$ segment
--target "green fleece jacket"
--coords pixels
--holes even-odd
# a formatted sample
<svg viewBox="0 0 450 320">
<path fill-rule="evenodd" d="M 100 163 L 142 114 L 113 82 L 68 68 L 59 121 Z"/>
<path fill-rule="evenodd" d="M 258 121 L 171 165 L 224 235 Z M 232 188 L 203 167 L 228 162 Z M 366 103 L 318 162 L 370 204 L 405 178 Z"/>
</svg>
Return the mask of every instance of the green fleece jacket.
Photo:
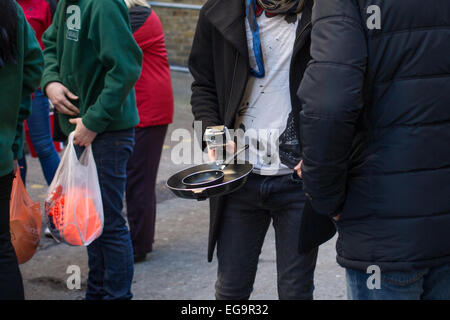
<svg viewBox="0 0 450 320">
<path fill-rule="evenodd" d="M 98 133 L 128 129 L 136 126 L 139 122 L 135 96 L 133 87 L 140 76 L 142 60 L 142 52 L 136 43 L 130 29 L 128 11 L 123 0 L 61 0 L 58 4 L 53 23 L 43 36 L 43 41 L 46 48 L 44 52 L 45 67 L 41 85 L 44 90 L 50 82 L 60 82 L 80 98 L 72 102 L 80 111 L 83 123 L 87 128 Z M 76 128 L 68 122 L 70 116 L 59 114 L 59 121 L 62 131 L 67 135 Z"/>
<path fill-rule="evenodd" d="M 14 159 L 18 159 L 23 149 L 23 122 L 29 115 L 31 111 L 31 106 L 30 99 L 31 95 L 37 88 L 42 75 L 43 59 L 39 43 L 35 37 L 34 32 L 27 22 L 21 8 L 17 5 L 18 17 L 17 40 L 17 63 L 9 63 L 0 69 L 0 108 L 1 112 L 0 121 L 0 178 L 12 172 L 14 168 Z"/>
</svg>

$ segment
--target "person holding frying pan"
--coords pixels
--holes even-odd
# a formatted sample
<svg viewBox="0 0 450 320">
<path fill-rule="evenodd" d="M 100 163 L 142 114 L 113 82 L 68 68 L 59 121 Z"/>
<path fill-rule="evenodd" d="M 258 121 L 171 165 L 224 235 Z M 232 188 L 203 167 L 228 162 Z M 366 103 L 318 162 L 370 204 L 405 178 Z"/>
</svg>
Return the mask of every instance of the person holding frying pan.
<svg viewBox="0 0 450 320">
<path fill-rule="evenodd" d="M 259 257 L 266 233 L 272 221 L 275 230 L 278 279 L 278 293 L 280 299 L 312 299 L 314 287 L 313 279 L 318 250 L 316 246 L 304 254 L 299 252 L 300 225 L 306 198 L 302 188 L 302 181 L 294 170 L 301 160 L 301 148 L 299 140 L 299 120 L 300 104 L 296 92 L 310 57 L 310 43 L 312 0 L 208 0 L 201 11 L 189 61 L 189 66 L 194 79 L 192 86 L 192 110 L 196 121 L 201 121 L 204 132 L 207 127 L 224 125 L 235 130 L 238 145 L 249 145 L 248 158 L 255 168 L 243 188 L 229 195 L 211 199 L 211 222 L 208 259 L 212 260 L 214 250 L 217 244 L 218 274 L 216 285 L 216 298 L 233 300 L 248 299 L 252 293 Z M 215 150 L 208 150 L 211 160 L 215 160 Z M 236 150 L 232 142 L 229 149 Z"/>
</svg>

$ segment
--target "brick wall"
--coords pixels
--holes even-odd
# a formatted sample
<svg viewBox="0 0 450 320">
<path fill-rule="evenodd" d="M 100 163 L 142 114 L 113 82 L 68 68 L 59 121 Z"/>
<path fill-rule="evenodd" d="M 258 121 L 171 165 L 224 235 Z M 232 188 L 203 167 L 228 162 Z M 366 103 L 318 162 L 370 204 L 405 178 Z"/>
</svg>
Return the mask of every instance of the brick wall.
<svg viewBox="0 0 450 320">
<path fill-rule="evenodd" d="M 187 66 L 188 57 L 190 52 L 199 13 L 197 10 L 185 9 L 164 8 L 153 5 L 153 9 L 161 19 L 164 30 L 169 59 L 170 64 L 180 66 Z M 161 0 L 160 2 L 182 3 L 186 4 L 203 5 L 207 0 Z"/>
</svg>

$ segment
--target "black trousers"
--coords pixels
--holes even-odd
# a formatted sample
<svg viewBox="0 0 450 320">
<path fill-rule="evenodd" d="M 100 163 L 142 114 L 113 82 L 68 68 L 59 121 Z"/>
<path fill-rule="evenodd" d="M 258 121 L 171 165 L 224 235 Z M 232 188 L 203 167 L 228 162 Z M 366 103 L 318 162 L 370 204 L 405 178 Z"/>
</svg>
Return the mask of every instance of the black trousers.
<svg viewBox="0 0 450 320">
<path fill-rule="evenodd" d="M 155 188 L 158 170 L 164 141 L 168 125 L 163 125 L 144 128 L 136 128 L 135 135 L 135 144 L 134 151 L 128 163 L 127 170 L 126 203 L 127 201 L 127 213 L 134 253 L 139 255 L 148 253 L 153 250 L 153 246 L 155 231 L 156 209 L 156 199 Z"/>
<path fill-rule="evenodd" d="M 22 280 L 15 252 L 11 242 L 10 227 L 10 199 L 12 184 L 15 175 L 12 173 L 0 178 L 0 300 L 24 300 L 24 292 Z"/>
<path fill-rule="evenodd" d="M 306 199 L 301 180 L 291 175 L 268 177 L 251 174 L 245 186 L 241 189 L 227 196 L 221 222 L 217 246 L 218 268 L 218 277 L 216 285 L 216 299 L 221 300 L 244 300 L 249 298 L 252 291 L 260 255 L 266 233 L 272 221 L 275 231 L 278 295 L 281 300 L 308 300 L 313 298 L 314 282 L 314 273 L 318 252 L 317 248 L 306 254 L 299 254 L 299 241 L 301 217 Z"/>
</svg>

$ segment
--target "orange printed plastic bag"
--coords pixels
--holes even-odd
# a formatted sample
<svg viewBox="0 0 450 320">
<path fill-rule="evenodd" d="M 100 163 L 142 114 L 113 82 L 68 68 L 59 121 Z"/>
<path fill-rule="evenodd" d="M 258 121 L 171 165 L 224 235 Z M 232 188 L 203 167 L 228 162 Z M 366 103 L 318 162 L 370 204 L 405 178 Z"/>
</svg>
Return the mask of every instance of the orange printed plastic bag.
<svg viewBox="0 0 450 320">
<path fill-rule="evenodd" d="M 103 230 L 103 210 L 102 201 L 95 162 L 93 156 L 91 146 L 87 147 L 78 160 L 73 144 L 73 133 L 69 137 L 69 142 L 53 181 L 49 188 L 45 205 L 47 224 L 54 238 L 67 244 L 75 246 L 87 246 L 100 236 Z"/>
<path fill-rule="evenodd" d="M 20 172 L 18 168 L 15 173 L 15 178 L 13 182 L 10 205 L 10 224 L 11 240 L 16 253 L 19 264 L 22 264 L 30 260 L 36 252 L 40 242 L 42 223 L 42 219 L 40 211 L 40 203 L 31 200 L 21 179 Z"/>
</svg>

